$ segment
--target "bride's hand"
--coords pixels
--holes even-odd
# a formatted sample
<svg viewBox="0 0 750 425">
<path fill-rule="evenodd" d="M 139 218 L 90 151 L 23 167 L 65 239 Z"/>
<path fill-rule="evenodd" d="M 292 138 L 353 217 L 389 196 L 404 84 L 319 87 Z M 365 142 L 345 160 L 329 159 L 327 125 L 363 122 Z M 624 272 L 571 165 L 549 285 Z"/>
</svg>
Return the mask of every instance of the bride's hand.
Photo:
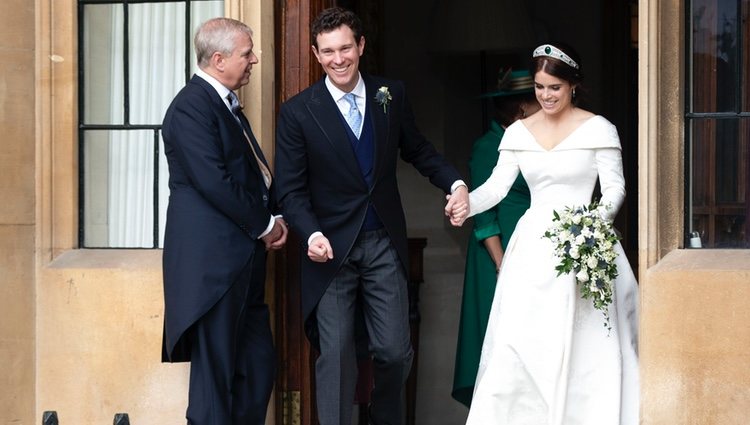
<svg viewBox="0 0 750 425">
<path fill-rule="evenodd" d="M 453 195 L 447 195 L 446 198 L 448 202 L 445 207 L 445 215 L 450 218 L 450 221 L 453 226 L 460 227 L 469 215 L 470 208 L 467 200 L 468 196 L 458 196 L 454 193 Z"/>
<path fill-rule="evenodd" d="M 468 206 L 466 209 L 455 212 L 451 215 L 450 220 L 451 224 L 454 226 L 458 227 L 462 226 L 466 219 L 467 219 L 469 211 L 468 210 Z"/>
</svg>

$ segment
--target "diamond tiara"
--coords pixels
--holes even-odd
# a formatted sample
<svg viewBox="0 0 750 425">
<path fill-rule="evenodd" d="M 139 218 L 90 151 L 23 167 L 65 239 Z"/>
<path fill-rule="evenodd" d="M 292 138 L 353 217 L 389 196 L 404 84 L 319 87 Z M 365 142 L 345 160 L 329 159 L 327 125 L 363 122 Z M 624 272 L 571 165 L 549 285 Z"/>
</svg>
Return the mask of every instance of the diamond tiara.
<svg viewBox="0 0 750 425">
<path fill-rule="evenodd" d="M 552 45 L 548 44 L 544 44 L 536 48 L 533 53 L 533 57 L 546 56 L 558 59 L 562 61 L 575 69 L 579 69 L 579 65 L 568 55 L 558 48 Z"/>
</svg>

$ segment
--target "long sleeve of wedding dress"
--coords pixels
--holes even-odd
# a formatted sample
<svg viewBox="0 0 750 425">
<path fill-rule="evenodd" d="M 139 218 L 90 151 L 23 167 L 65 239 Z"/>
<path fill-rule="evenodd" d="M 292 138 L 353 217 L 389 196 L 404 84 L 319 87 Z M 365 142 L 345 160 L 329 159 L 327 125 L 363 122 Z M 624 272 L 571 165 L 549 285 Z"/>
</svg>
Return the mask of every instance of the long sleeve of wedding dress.
<svg viewBox="0 0 750 425">
<path fill-rule="evenodd" d="M 494 168 L 490 177 L 480 186 L 470 193 L 470 217 L 485 211 L 491 208 L 497 204 L 506 196 L 519 173 L 519 168 L 517 159 L 514 151 L 506 150 L 501 150 L 497 164 Z"/>
<path fill-rule="evenodd" d="M 614 219 L 621 206 L 624 201 L 625 195 L 625 184 L 622 167 L 621 150 L 614 148 L 596 149 L 595 157 L 602 195 L 600 203 L 599 211 L 603 218 L 610 220 Z"/>
</svg>

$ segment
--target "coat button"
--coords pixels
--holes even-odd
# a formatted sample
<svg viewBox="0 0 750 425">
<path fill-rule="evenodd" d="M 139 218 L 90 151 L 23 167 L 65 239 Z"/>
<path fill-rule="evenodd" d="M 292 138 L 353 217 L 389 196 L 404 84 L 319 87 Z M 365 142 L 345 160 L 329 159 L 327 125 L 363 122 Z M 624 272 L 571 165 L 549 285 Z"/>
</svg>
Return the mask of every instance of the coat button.
<svg viewBox="0 0 750 425">
<path fill-rule="evenodd" d="M 262 199 L 265 201 L 268 201 L 268 197 L 267 195 L 263 195 Z"/>
</svg>

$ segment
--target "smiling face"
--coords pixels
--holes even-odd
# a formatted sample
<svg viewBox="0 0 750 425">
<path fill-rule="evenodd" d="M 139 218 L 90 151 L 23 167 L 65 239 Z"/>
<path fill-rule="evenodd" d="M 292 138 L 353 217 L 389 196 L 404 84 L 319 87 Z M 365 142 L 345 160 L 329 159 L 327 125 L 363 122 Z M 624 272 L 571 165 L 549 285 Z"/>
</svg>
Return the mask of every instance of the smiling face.
<svg viewBox="0 0 750 425">
<path fill-rule="evenodd" d="M 258 59 L 253 50 L 253 41 L 249 34 L 242 33 L 237 33 L 234 38 L 235 47 L 231 54 L 225 55 L 217 52 L 218 57 L 216 66 L 220 71 L 221 78 L 216 78 L 225 86 L 231 90 L 236 90 L 245 85 L 249 82 L 252 65 L 258 63 Z"/>
<path fill-rule="evenodd" d="M 534 75 L 535 87 L 535 94 L 541 108 L 546 114 L 553 115 L 572 107 L 572 92 L 575 87 L 565 80 L 560 79 L 540 70 Z"/>
<path fill-rule="evenodd" d="M 313 45 L 312 50 L 331 82 L 341 90 L 348 93 L 355 87 L 358 81 L 358 70 L 359 60 L 364 51 L 365 41 L 363 36 L 357 41 L 352 30 L 346 25 L 342 25 L 332 31 L 319 33 L 316 38 L 317 47 Z"/>
</svg>

